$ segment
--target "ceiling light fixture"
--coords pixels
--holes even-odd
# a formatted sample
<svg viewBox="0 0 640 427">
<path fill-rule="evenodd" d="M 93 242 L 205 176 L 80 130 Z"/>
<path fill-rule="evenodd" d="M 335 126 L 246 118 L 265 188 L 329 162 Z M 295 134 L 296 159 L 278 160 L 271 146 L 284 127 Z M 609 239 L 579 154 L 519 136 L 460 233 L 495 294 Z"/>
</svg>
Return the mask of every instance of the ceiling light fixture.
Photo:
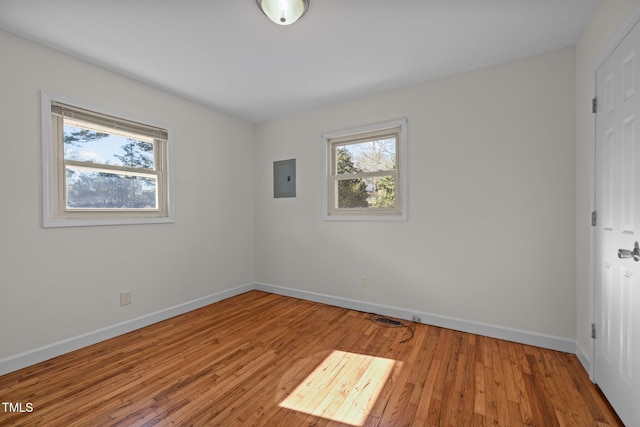
<svg viewBox="0 0 640 427">
<path fill-rule="evenodd" d="M 273 22 L 280 25 L 289 25 L 294 23 L 304 15 L 308 9 L 310 0 L 256 0 L 258 6 L 265 15 Z"/>
</svg>

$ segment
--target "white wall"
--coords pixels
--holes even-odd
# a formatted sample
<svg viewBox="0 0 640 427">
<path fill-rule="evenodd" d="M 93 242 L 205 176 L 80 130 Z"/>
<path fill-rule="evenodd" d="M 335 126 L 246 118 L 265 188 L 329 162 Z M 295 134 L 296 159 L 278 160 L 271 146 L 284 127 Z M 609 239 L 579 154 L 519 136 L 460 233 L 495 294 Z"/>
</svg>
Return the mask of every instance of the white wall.
<svg viewBox="0 0 640 427">
<path fill-rule="evenodd" d="M 0 210 L 0 360 L 225 290 L 254 281 L 254 257 L 253 144 L 253 125 L 227 116 L 0 31 L 0 145 L 0 187 L 2 204 Z M 41 224 L 40 121 L 40 89 L 61 94 L 170 125 L 174 130 L 176 224 L 43 229 Z M 119 291 L 132 289 L 133 305 L 119 307 Z"/>
<path fill-rule="evenodd" d="M 634 0 L 601 0 L 589 24 L 576 47 L 576 183 L 576 290 L 577 312 L 577 343 L 583 355 L 589 356 L 591 312 L 590 289 L 591 266 L 590 261 L 590 213 L 593 209 L 592 201 L 593 157 L 593 116 L 591 110 L 591 100 L 594 82 L 593 67 L 600 54 L 616 34 L 638 2 Z"/>
<path fill-rule="evenodd" d="M 576 332 L 575 265 L 575 50 L 571 47 L 501 65 L 276 120 L 255 127 L 256 277 L 258 282 L 478 322 L 574 340 Z M 409 124 L 409 221 L 405 223 L 357 222 L 322 222 L 321 217 L 321 133 L 407 116 Z M 272 161 L 297 158 L 297 198 L 272 199 Z M 360 275 L 368 276 L 369 287 L 360 288 Z"/>
</svg>

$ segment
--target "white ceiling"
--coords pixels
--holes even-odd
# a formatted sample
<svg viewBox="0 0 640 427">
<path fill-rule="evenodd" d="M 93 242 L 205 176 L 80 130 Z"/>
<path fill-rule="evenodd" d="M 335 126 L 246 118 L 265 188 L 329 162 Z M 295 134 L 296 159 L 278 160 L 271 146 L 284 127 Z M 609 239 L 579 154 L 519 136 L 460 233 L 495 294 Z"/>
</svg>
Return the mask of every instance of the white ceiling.
<svg viewBox="0 0 640 427">
<path fill-rule="evenodd" d="M 259 11 L 254 0 L 0 0 L 0 29 L 10 32 L 130 77 L 252 122 L 258 122 L 383 91 L 411 85 L 575 44 L 599 0 L 312 0 L 307 14 L 295 24 L 285 27 L 273 24 Z"/>
</svg>

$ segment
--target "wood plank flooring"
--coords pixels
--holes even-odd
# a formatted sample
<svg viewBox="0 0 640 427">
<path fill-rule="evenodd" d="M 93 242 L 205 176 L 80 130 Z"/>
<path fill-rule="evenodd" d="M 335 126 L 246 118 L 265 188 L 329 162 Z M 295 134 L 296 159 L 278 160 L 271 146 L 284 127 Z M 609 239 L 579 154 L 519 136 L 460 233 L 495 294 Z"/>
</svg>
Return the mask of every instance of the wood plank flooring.
<svg viewBox="0 0 640 427">
<path fill-rule="evenodd" d="M 405 321 L 414 330 L 377 323 L 374 315 L 256 291 L 252 291 L 148 327 L 0 377 L 0 400 L 15 406 L 0 406 L 0 426 L 217 426 L 343 426 L 350 425 L 383 426 L 617 426 L 622 425 L 573 355 Z M 32 412 L 12 412 L 18 402 L 24 411 L 32 404 Z"/>
</svg>

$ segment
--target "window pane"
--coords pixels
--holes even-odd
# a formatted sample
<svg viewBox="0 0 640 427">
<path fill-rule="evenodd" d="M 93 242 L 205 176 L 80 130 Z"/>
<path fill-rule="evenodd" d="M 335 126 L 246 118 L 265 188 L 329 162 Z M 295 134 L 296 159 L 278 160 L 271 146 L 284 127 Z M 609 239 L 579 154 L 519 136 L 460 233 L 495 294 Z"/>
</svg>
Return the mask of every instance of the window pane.
<svg viewBox="0 0 640 427">
<path fill-rule="evenodd" d="M 154 169 L 154 144 L 150 142 L 129 138 L 114 134 L 100 132 L 76 126 L 64 124 L 64 160 L 73 160 L 120 166 L 139 168 Z"/>
<path fill-rule="evenodd" d="M 67 200 L 66 205 L 67 209 L 157 209 L 157 179 L 149 177 L 129 176 L 120 174 L 78 170 L 66 168 L 67 186 Z"/>
<path fill-rule="evenodd" d="M 337 180 L 338 208 L 391 208 L 395 207 L 395 180 L 393 176 L 371 177 L 370 178 Z"/>
<path fill-rule="evenodd" d="M 336 174 L 372 172 L 392 170 L 396 169 L 396 138 L 383 139 L 336 146 L 336 164 Z"/>
</svg>

